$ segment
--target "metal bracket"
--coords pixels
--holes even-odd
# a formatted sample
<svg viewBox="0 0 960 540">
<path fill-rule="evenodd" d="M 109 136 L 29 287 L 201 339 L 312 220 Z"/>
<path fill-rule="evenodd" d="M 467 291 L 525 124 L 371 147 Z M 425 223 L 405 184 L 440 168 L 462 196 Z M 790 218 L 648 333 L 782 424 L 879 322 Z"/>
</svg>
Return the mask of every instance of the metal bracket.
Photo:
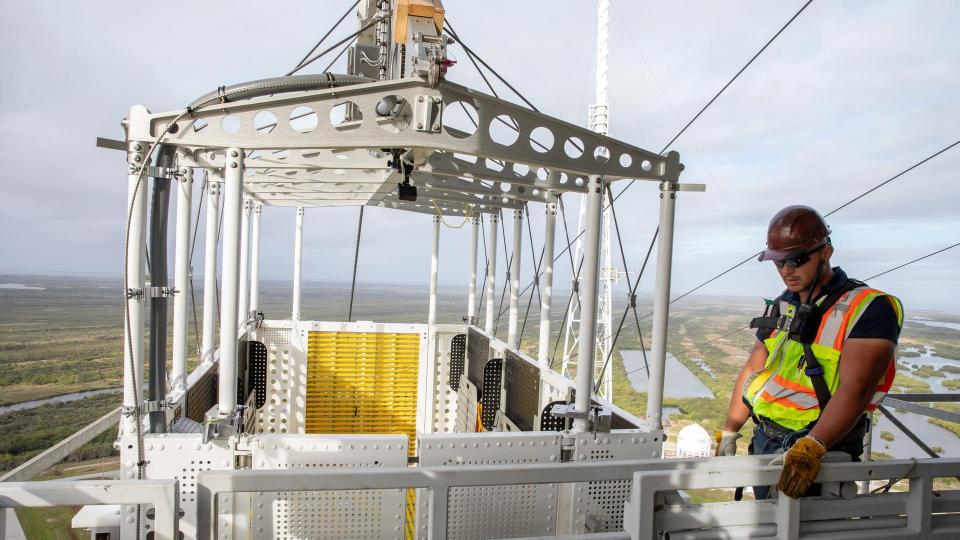
<svg viewBox="0 0 960 540">
<path fill-rule="evenodd" d="M 155 178 L 170 179 L 172 180 L 178 178 L 181 174 L 180 167 L 165 167 L 147 166 L 145 169 L 146 176 Z"/>
<path fill-rule="evenodd" d="M 142 298 L 144 295 L 144 288 L 128 288 L 126 292 L 126 297 L 128 300 L 136 298 Z"/>
<path fill-rule="evenodd" d="M 433 133 L 440 133 L 441 129 L 441 122 L 443 106 L 443 101 L 440 96 L 418 95 L 415 103 L 414 112 L 414 126 L 417 131 Z"/>
<path fill-rule="evenodd" d="M 169 297 L 179 293 L 180 291 L 174 288 L 166 287 L 148 287 L 147 290 L 149 298 Z"/>
<path fill-rule="evenodd" d="M 550 414 L 557 417 L 572 419 L 586 419 L 590 424 L 590 431 L 595 433 L 599 432 L 606 433 L 611 430 L 612 420 L 612 410 L 609 406 L 603 405 L 592 405 L 588 412 L 575 411 L 574 404 L 568 403 L 565 404 L 561 403 L 552 405 Z"/>
<path fill-rule="evenodd" d="M 148 400 L 144 401 L 143 408 L 143 412 L 148 414 L 156 412 L 165 411 L 168 407 L 168 403 L 164 400 L 152 401 Z"/>
<path fill-rule="evenodd" d="M 203 424 L 202 439 L 204 444 L 213 439 L 228 437 L 240 433 L 240 424 L 242 421 L 242 409 L 238 408 L 229 416 L 219 416 L 219 405 L 215 405 L 205 413 L 205 420 Z"/>
</svg>

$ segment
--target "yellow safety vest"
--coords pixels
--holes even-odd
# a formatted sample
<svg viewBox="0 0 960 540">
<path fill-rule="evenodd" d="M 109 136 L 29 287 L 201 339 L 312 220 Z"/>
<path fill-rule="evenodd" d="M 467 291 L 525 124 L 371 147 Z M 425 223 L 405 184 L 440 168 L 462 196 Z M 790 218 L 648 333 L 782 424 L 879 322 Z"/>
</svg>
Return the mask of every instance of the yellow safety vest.
<svg viewBox="0 0 960 540">
<path fill-rule="evenodd" d="M 775 331 L 764 341 L 768 354 L 764 369 L 753 373 L 746 380 L 743 387 L 743 399 L 755 416 L 762 417 L 793 430 L 803 429 L 818 419 L 821 412 L 813 385 L 800 363 L 804 353 L 802 344 L 788 338 L 787 332 Z M 861 315 L 870 303 L 882 297 L 890 301 L 898 318 L 898 326 L 903 326 L 903 310 L 899 300 L 878 290 L 862 286 L 846 293 L 824 313 L 816 337 L 810 346 L 823 370 L 823 378 L 832 396 L 839 385 L 839 363 L 844 342 Z M 892 355 L 886 371 L 878 383 L 871 401 L 866 408 L 867 412 L 875 409 L 892 385 L 896 372 L 895 355 Z M 782 300 L 779 311 L 787 317 L 786 329 L 795 314 L 796 307 Z"/>
</svg>

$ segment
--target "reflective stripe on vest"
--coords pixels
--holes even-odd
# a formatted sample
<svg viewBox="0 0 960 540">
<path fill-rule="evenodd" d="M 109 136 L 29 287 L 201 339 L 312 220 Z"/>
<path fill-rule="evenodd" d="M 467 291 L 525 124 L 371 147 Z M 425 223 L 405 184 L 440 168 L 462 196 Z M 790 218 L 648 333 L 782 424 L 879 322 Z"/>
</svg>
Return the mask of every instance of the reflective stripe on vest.
<svg viewBox="0 0 960 540">
<path fill-rule="evenodd" d="M 804 354 L 802 344 L 787 339 L 786 332 L 774 332 L 765 342 L 769 355 L 764 369 L 751 375 L 744 385 L 744 398 L 752 407 L 756 415 L 765 417 L 795 431 L 801 429 L 820 418 L 820 409 L 811 380 L 805 373 L 800 361 Z M 824 314 L 816 336 L 811 347 L 824 371 L 824 379 L 831 393 L 835 393 L 839 383 L 839 360 L 844 342 L 866 308 L 877 298 L 887 298 L 893 306 L 898 318 L 898 324 L 902 327 L 903 317 L 900 301 L 875 289 L 860 287 L 845 294 Z M 891 357 L 889 366 L 877 386 L 870 402 L 865 408 L 869 411 L 875 409 L 893 383 L 896 372 L 895 359 Z M 789 312 L 782 307 L 781 313 L 793 314 L 795 308 L 790 306 Z"/>
</svg>

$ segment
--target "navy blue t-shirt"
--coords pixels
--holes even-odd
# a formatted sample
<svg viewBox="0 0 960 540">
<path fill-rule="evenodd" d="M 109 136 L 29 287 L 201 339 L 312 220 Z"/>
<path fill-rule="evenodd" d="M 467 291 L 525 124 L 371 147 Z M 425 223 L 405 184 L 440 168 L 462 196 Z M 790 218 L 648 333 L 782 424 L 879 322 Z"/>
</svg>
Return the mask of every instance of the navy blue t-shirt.
<svg viewBox="0 0 960 540">
<path fill-rule="evenodd" d="M 849 338 L 876 338 L 887 339 L 897 343 L 900 331 L 897 315 L 891 302 L 879 298 L 869 304 L 863 312 L 848 335 Z M 846 273 L 839 267 L 833 267 L 834 275 L 823 288 L 823 293 L 827 294 L 841 287 L 848 279 Z M 784 300 L 795 306 L 800 306 L 799 294 L 788 290 L 782 293 L 778 300 Z M 762 329 L 757 331 L 757 338 L 762 341 L 767 331 Z"/>
</svg>

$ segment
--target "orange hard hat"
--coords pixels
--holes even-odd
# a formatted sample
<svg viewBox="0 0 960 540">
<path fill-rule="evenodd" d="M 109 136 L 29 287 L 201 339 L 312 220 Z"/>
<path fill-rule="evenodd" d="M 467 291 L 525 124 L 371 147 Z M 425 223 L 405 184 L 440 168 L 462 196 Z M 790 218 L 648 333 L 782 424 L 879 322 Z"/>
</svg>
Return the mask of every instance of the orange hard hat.
<svg viewBox="0 0 960 540">
<path fill-rule="evenodd" d="M 759 260 L 782 260 L 788 256 L 800 250 L 811 247 L 826 240 L 831 231 L 821 215 L 813 208 L 801 205 L 790 205 L 777 212 L 771 220 L 768 227 L 766 249 L 761 254 Z"/>
</svg>

